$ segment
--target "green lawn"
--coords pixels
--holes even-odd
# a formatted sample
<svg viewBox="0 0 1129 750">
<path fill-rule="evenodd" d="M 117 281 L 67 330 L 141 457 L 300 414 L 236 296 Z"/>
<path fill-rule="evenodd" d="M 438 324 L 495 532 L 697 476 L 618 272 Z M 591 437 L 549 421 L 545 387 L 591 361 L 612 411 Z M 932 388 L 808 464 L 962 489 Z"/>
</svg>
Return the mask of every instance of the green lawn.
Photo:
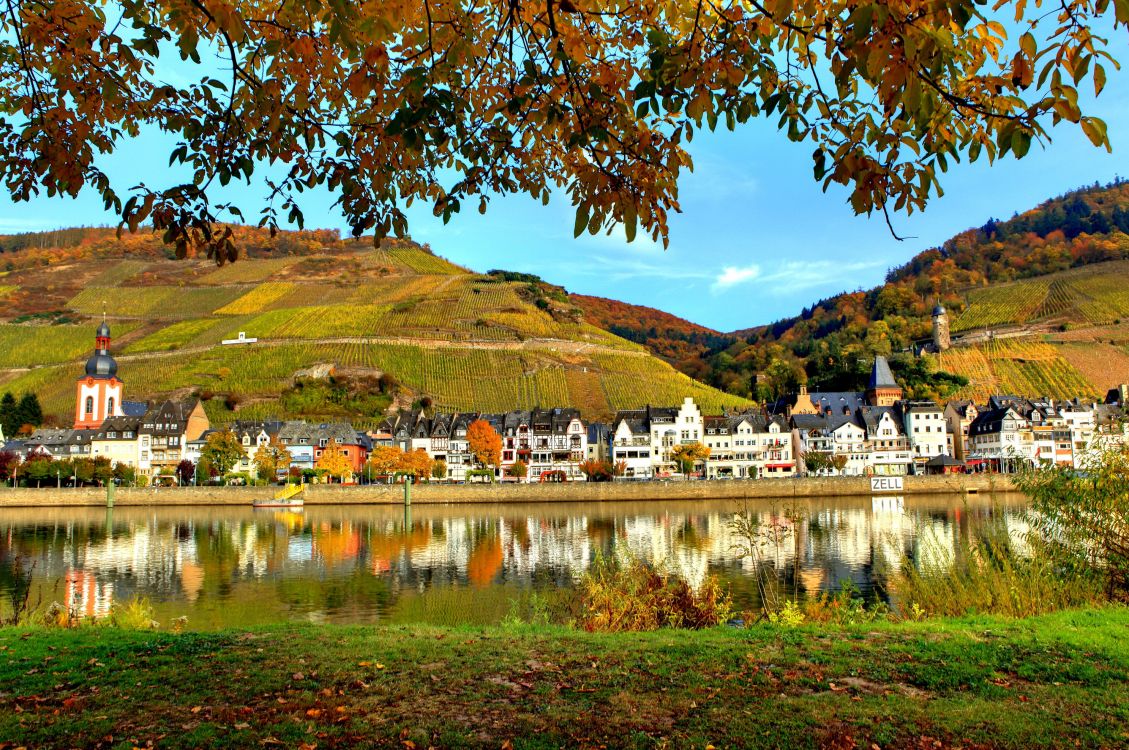
<svg viewBox="0 0 1129 750">
<path fill-rule="evenodd" d="M 0 629 L 0 747 L 258 747 L 331 747 L 449 748 L 658 747 L 997 748 L 1129 747 L 1129 609 L 1111 608 L 1060 613 L 1026 620 L 983 618 L 837 628 L 666 631 L 647 634 L 595 635 L 557 628 L 473 628 L 289 626 L 243 632 L 171 634 L 88 628 L 71 631 Z"/>
</svg>

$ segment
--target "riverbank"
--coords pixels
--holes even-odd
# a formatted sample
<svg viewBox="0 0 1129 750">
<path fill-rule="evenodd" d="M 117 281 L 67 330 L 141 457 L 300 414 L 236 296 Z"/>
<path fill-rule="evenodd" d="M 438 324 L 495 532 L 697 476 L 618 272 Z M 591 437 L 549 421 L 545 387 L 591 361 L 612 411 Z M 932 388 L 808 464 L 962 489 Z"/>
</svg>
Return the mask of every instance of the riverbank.
<svg viewBox="0 0 1129 750">
<path fill-rule="evenodd" d="M 837 628 L 778 629 L 770 626 L 631 634 L 590 634 L 559 628 L 474 628 L 290 626 L 244 631 L 176 634 L 89 628 L 70 630 L 0 630 L 0 747 L 151 746 L 160 747 L 386 747 L 390 748 L 713 747 L 944 748 L 1125 747 L 1129 740 L 1129 609 L 1110 607 L 1015 620 L 983 617 Z"/>
<path fill-rule="evenodd" d="M 730 499 L 739 500 L 873 496 L 868 477 L 814 477 L 808 478 L 714 481 L 622 481 L 607 483 L 576 482 L 545 484 L 418 484 L 411 488 L 412 504 L 575 502 Z M 250 505 L 253 500 L 270 497 L 275 487 L 187 487 L 183 488 L 117 488 L 114 498 L 114 506 L 191 505 Z M 1004 492 L 1013 491 L 1010 477 L 982 474 L 978 475 L 905 476 L 900 496 Z M 403 505 L 404 497 L 403 485 L 369 485 L 365 486 L 308 485 L 304 502 L 314 505 Z M 39 506 L 106 506 L 106 489 L 0 488 L 0 508 Z"/>
</svg>

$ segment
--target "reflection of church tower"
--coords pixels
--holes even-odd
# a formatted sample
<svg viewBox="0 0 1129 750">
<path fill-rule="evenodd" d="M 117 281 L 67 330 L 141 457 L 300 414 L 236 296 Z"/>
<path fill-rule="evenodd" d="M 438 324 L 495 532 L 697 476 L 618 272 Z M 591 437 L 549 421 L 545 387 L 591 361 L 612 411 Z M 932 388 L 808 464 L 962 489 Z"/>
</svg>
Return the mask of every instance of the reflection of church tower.
<svg viewBox="0 0 1129 750">
<path fill-rule="evenodd" d="M 109 326 L 104 320 L 97 330 L 95 351 L 86 363 L 85 374 L 77 380 L 74 429 L 97 429 L 106 418 L 113 416 L 123 416 L 122 406 L 122 396 L 123 384 L 117 377 L 118 364 L 109 353 L 111 339 Z"/>
<path fill-rule="evenodd" d="M 938 301 L 932 313 L 933 333 L 933 347 L 936 352 L 941 352 L 947 350 L 951 345 L 949 327 L 949 321 L 947 312 L 943 305 Z"/>
</svg>

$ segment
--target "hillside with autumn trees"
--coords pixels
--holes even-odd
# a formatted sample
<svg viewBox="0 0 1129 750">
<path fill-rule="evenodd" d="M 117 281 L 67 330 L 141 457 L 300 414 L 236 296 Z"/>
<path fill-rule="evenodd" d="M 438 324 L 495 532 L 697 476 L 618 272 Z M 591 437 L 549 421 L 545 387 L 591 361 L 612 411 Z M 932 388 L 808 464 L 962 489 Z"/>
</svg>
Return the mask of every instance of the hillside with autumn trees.
<svg viewBox="0 0 1129 750">
<path fill-rule="evenodd" d="M 1129 212 L 1129 183 L 1120 179 L 1106 186 L 1096 185 L 1072 191 L 1004 221 L 993 217 L 889 271 L 883 286 L 838 294 L 805 307 L 801 314 L 766 325 L 728 333 L 716 332 L 648 308 L 572 295 L 588 317 L 621 336 L 643 344 L 684 372 L 729 392 L 761 400 L 771 400 L 806 383 L 811 389 L 842 390 L 862 388 L 875 354 L 889 356 L 895 373 L 912 397 L 943 398 L 959 395 L 980 396 L 997 388 L 1031 392 L 1027 395 L 1100 395 L 1118 378 L 1125 379 L 1129 371 L 1125 323 L 1129 316 Z M 931 337 L 931 311 L 938 301 L 946 306 L 958 347 L 945 356 L 917 356 Z"/>
</svg>

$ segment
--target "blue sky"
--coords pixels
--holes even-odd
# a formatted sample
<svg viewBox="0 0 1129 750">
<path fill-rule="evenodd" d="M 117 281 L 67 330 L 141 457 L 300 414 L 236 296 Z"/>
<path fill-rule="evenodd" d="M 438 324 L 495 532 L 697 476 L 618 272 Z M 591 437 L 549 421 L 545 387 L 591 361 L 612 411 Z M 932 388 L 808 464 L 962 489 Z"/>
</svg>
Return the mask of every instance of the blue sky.
<svg viewBox="0 0 1129 750">
<path fill-rule="evenodd" d="M 941 177 L 946 196 L 934 200 L 924 214 L 894 216 L 895 228 L 907 241 L 894 240 L 881 217 L 855 216 L 846 202 L 847 191 L 835 188 L 824 194 L 812 177 L 809 144 L 791 144 L 768 121 L 756 121 L 736 131 L 698 135 L 690 146 L 696 169 L 681 184 L 682 213 L 671 217 L 671 243 L 668 251 L 642 237 L 629 245 L 621 235 L 572 238 L 574 213 L 568 201 L 558 196 L 546 207 L 524 196 L 493 200 L 485 216 L 470 209 L 444 226 L 419 204 L 410 211 L 412 237 L 452 260 L 478 271 L 497 268 L 535 273 L 572 291 L 656 307 L 724 332 L 769 322 L 795 313 L 819 298 L 880 283 L 887 269 L 969 227 L 981 225 L 988 217 L 1005 218 L 1069 189 L 1129 173 L 1129 73 L 1112 72 L 1106 91 L 1086 112 L 1107 120 L 1114 154 L 1093 148 L 1077 128 L 1068 125 L 1052 130 L 1053 142 L 1044 149 L 1035 146 L 1025 159 L 957 166 Z M 0 233 L 115 223 L 92 192 L 73 200 L 42 198 L 27 204 L 14 204 L 0 194 Z M 127 187 L 138 182 L 167 184 L 168 140 L 158 135 L 143 137 L 121 150 L 104 166 Z M 306 193 L 302 203 L 308 227 L 345 227 L 328 194 Z M 257 215 L 257 185 L 241 198 L 245 215 Z"/>
</svg>

